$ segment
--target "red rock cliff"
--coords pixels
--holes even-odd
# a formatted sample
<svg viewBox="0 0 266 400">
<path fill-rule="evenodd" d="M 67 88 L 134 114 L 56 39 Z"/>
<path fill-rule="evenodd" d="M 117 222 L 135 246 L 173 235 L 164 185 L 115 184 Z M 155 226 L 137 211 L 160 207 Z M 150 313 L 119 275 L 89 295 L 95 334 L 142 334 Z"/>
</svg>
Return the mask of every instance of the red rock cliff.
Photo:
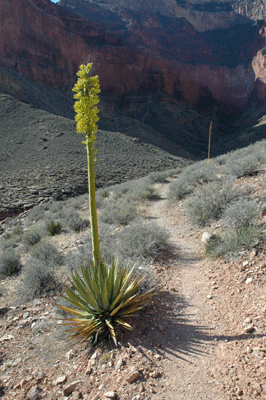
<svg viewBox="0 0 266 400">
<path fill-rule="evenodd" d="M 117 98 L 129 93 L 151 93 L 157 91 L 168 93 L 177 101 L 182 100 L 202 112 L 211 111 L 213 105 L 221 104 L 229 110 L 233 107 L 245 108 L 250 94 L 254 88 L 255 76 L 251 61 L 262 46 L 262 38 L 257 28 L 251 25 L 239 26 L 224 31 L 201 33 L 197 32 L 185 18 L 178 19 L 152 14 L 127 11 L 118 16 L 97 6 L 86 5 L 90 19 L 82 18 L 47 0 L 11 0 L 0 3 L 0 65 L 10 66 L 30 78 L 45 84 L 50 84 L 65 88 L 73 85 L 79 64 L 93 61 L 93 72 L 99 75 L 103 96 Z"/>
</svg>

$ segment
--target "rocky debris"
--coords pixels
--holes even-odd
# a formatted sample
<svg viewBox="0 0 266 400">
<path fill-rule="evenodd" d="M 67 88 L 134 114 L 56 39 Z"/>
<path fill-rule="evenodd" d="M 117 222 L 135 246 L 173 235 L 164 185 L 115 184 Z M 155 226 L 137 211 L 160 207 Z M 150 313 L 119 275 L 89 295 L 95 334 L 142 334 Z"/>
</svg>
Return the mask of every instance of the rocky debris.
<svg viewBox="0 0 266 400">
<path fill-rule="evenodd" d="M 65 396 L 69 396 L 77 387 L 79 385 L 83 383 L 83 381 L 79 380 L 77 380 L 73 382 L 63 388 L 64 397 Z"/>
<path fill-rule="evenodd" d="M 114 391 L 107 391 L 109 392 L 105 392 L 104 395 L 107 399 L 115 399 L 116 397 L 116 392 Z"/>
<path fill-rule="evenodd" d="M 39 387 L 36 385 L 34 386 L 33 386 L 27 394 L 27 399 L 30 400 L 40 400 L 42 398 L 43 394 L 43 390 Z"/>
<path fill-rule="evenodd" d="M 140 372 L 136 370 L 134 371 L 129 372 L 125 378 L 125 380 L 129 383 L 131 383 L 138 379 L 140 376 Z"/>
<path fill-rule="evenodd" d="M 204 232 L 202 235 L 201 242 L 202 240 L 203 245 L 207 246 L 211 241 L 215 239 L 216 235 L 212 234 L 208 232 Z"/>
</svg>

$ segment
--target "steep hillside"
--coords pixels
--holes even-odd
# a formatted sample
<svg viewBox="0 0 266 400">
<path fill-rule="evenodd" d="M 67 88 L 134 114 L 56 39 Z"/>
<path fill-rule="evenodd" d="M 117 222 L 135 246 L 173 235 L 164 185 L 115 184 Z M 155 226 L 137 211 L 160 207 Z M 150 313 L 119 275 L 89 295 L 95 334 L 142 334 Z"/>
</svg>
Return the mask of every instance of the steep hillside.
<svg viewBox="0 0 266 400">
<path fill-rule="evenodd" d="M 0 90 L 51 112 L 73 118 L 71 106 L 71 90 L 79 64 L 93 61 L 93 73 L 99 74 L 103 101 L 117 118 L 124 116 L 144 123 L 173 143 L 198 157 L 203 157 L 206 146 L 206 136 L 211 118 L 214 122 L 214 129 L 227 130 L 228 124 L 252 103 L 263 102 L 265 91 L 264 66 L 264 22 L 259 20 L 257 24 L 246 16 L 241 19 L 239 14 L 231 10 L 228 3 L 217 4 L 214 8 L 214 3 L 183 3 L 176 6 L 195 14 L 197 20 L 206 23 L 204 30 L 192 24 L 187 15 L 176 15 L 172 12 L 163 12 L 160 7 L 170 10 L 174 2 L 153 3 L 147 2 L 147 9 L 139 8 L 139 2 L 133 2 L 126 10 L 120 2 L 109 2 L 113 7 L 79 0 L 61 1 L 59 6 L 47 0 L 12 0 L 0 3 L 0 34 L 3 39 L 0 45 Z M 210 30 L 207 20 L 219 21 L 218 14 L 240 18 L 237 23 L 221 24 Z M 107 129 L 112 129 L 112 118 L 102 121 Z M 148 8 L 153 4 L 155 8 Z"/>
<path fill-rule="evenodd" d="M 74 121 L 40 110 L 18 101 L 7 95 L 1 94 L 0 99 L 0 140 L 1 144 L 0 155 L 0 220 L 4 217 L 30 207 L 37 203 L 63 199 L 87 191 L 87 176 L 86 151 L 82 143 L 82 136 L 77 134 Z M 171 148 L 171 144 L 158 136 L 156 145 L 148 144 L 116 131 L 99 130 L 97 142 L 96 183 L 97 187 L 108 186 L 143 176 L 152 171 L 162 170 L 184 165 L 184 159 L 172 155 L 158 146 Z"/>
</svg>

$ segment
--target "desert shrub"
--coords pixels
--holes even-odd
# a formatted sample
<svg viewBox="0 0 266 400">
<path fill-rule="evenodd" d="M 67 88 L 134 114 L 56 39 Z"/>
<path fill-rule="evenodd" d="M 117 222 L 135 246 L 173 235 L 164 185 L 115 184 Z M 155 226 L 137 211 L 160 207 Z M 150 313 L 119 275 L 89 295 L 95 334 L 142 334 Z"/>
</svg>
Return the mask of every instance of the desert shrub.
<svg viewBox="0 0 266 400">
<path fill-rule="evenodd" d="M 136 206 L 129 202 L 125 200 L 121 200 L 116 202 L 112 201 L 104 208 L 99 216 L 99 220 L 102 222 L 110 224 L 127 225 L 137 216 L 137 210 Z"/>
<path fill-rule="evenodd" d="M 51 204 L 50 203 L 49 210 L 52 214 L 59 212 L 65 205 L 65 202 L 61 201 L 56 201 Z"/>
<path fill-rule="evenodd" d="M 82 230 L 86 228 L 90 225 L 90 223 L 88 219 L 82 219 L 78 214 L 72 213 L 67 220 L 67 224 L 70 229 L 76 232 L 80 232 Z"/>
<path fill-rule="evenodd" d="M 35 206 L 30 210 L 29 211 L 27 215 L 27 219 L 29 222 L 30 223 L 34 221 L 36 222 L 39 221 L 44 218 L 45 212 L 43 208 L 44 207 L 39 206 Z"/>
<path fill-rule="evenodd" d="M 41 236 L 38 231 L 34 231 L 32 230 L 27 232 L 26 232 L 23 237 L 23 242 L 24 244 L 27 248 L 36 244 L 41 240 Z"/>
<path fill-rule="evenodd" d="M 255 221 L 258 216 L 258 204 L 253 200 L 241 200 L 243 199 L 237 201 L 230 204 L 225 210 L 223 216 L 223 220 L 224 224 L 228 227 L 236 230 L 237 232 L 243 228 L 248 226 L 255 222 Z"/>
<path fill-rule="evenodd" d="M 61 254 L 57 248 L 50 243 L 45 241 L 42 241 L 37 244 L 33 246 L 30 252 L 30 254 L 31 258 L 37 260 L 41 263 L 49 265 L 55 265 L 53 264 L 61 265 L 63 262 L 63 258 Z"/>
<path fill-rule="evenodd" d="M 20 267 L 20 259 L 19 255 L 15 252 L 11 250 L 10 250 L 3 251 L 0 255 L 0 275 L 9 276 L 13 275 L 14 274 L 19 271 Z"/>
<path fill-rule="evenodd" d="M 69 208 L 80 209 L 86 202 L 87 204 L 89 200 L 88 198 L 88 194 L 83 194 L 85 195 L 82 195 L 75 197 L 69 199 L 65 202 L 67 207 Z"/>
<path fill-rule="evenodd" d="M 102 258 L 107 260 L 111 262 L 119 255 L 117 249 L 116 226 L 103 223 L 99 223 L 99 233 L 100 247 Z M 79 246 L 78 251 L 69 254 L 67 258 L 66 263 L 71 271 L 73 269 L 79 269 L 81 265 L 88 266 L 92 259 L 92 249 L 91 234 L 90 229 L 86 234 L 84 238 L 85 246 Z"/>
<path fill-rule="evenodd" d="M 213 160 L 209 164 L 205 161 L 195 163 L 189 166 L 183 170 L 178 179 L 177 179 L 170 184 L 168 194 L 168 200 L 172 203 L 178 201 L 182 199 L 193 192 L 197 186 L 197 185 L 209 182 L 218 179 L 219 171 L 217 164 Z"/>
<path fill-rule="evenodd" d="M 215 220 L 219 219 L 229 202 L 233 200 L 237 193 L 232 190 L 232 182 L 228 181 L 224 183 L 224 181 L 218 181 L 216 182 L 209 183 L 197 189 L 193 197 L 187 201 L 186 206 L 186 213 L 191 223 L 200 226 L 204 226 L 210 223 Z"/>
<path fill-rule="evenodd" d="M 177 179 L 170 184 L 168 194 L 168 202 L 173 203 L 182 199 L 189 194 L 194 190 L 194 185 L 187 181 L 182 179 Z"/>
<path fill-rule="evenodd" d="M 0 243 L 0 248 L 4 251 L 6 251 L 13 250 L 19 246 L 19 244 L 23 237 L 23 235 L 22 235 L 18 237 L 14 237 L 10 236 L 12 237 L 8 239 L 7 240 L 4 236 Z"/>
<path fill-rule="evenodd" d="M 230 231 L 225 233 L 221 236 L 216 237 L 214 240 L 210 241 L 206 247 L 206 255 L 211 258 L 223 257 L 237 254 L 244 250 L 249 250 L 257 245 L 262 233 L 263 229 L 265 229 L 260 226 L 254 225 L 247 225 L 239 229 L 237 233 L 233 233 Z"/>
<path fill-rule="evenodd" d="M 103 189 L 99 189 L 96 193 L 96 195 L 97 195 L 103 198 L 108 198 L 110 195 L 110 190 L 105 188 L 101 188 Z"/>
<path fill-rule="evenodd" d="M 117 237 L 118 241 L 117 246 L 119 253 L 122 257 L 126 259 L 128 258 L 133 260 L 136 259 L 153 259 L 157 257 L 160 253 L 167 249 L 169 245 L 168 240 L 169 235 L 167 231 L 159 226 L 153 222 L 146 222 L 141 219 L 138 219 L 130 225 L 124 228 L 122 231 L 118 232 Z"/>
<path fill-rule="evenodd" d="M 127 198 L 130 200 L 134 201 L 153 200 L 159 197 L 157 191 L 154 186 L 143 180 L 136 186 L 130 189 L 127 194 Z"/>
<path fill-rule="evenodd" d="M 57 222 L 52 220 L 53 221 L 48 222 L 46 226 L 47 232 L 48 230 L 49 235 L 53 236 L 61 233 L 62 229 L 62 225 L 58 220 Z"/>
<path fill-rule="evenodd" d="M 130 189 L 134 183 L 130 182 L 126 182 L 119 185 L 112 187 L 112 198 L 115 200 L 117 200 L 126 194 Z"/>
<path fill-rule="evenodd" d="M 36 244 L 39 242 L 40 242 L 41 238 L 45 235 L 46 231 L 45 227 L 45 223 L 39 223 L 29 228 L 29 230 L 24 233 L 22 242 L 26 248 L 27 249 Z"/>
<path fill-rule="evenodd" d="M 41 296 L 49 291 L 54 288 L 59 287 L 53 271 L 51 265 L 45 262 L 31 258 L 28 262 L 24 269 L 24 276 L 22 281 L 17 290 L 20 297 L 21 297 L 25 300 L 30 300 Z"/>
<path fill-rule="evenodd" d="M 256 156 L 250 155 L 236 157 L 235 153 L 231 156 L 228 156 L 225 166 L 225 172 L 226 170 L 228 174 L 235 176 L 237 178 L 253 173 L 258 166 L 259 162 Z"/>
<path fill-rule="evenodd" d="M 75 232 L 79 232 L 89 226 L 89 224 L 90 224 L 88 219 L 82 219 L 79 215 L 77 211 L 73 210 L 74 209 L 70 207 L 66 207 L 68 208 L 63 209 L 54 215 L 54 218 L 58 220 Z"/>
<path fill-rule="evenodd" d="M 152 183 L 162 183 L 166 182 L 168 177 L 171 175 L 169 171 L 153 171 L 155 172 L 151 172 L 147 177 L 147 180 L 151 182 Z"/>
</svg>

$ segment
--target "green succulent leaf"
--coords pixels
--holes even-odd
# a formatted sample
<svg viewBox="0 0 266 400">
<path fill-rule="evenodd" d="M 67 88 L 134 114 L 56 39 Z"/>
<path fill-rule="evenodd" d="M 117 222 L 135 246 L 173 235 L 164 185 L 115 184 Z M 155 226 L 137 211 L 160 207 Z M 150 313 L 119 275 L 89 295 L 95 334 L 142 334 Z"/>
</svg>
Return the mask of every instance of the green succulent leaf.
<svg viewBox="0 0 266 400">
<path fill-rule="evenodd" d="M 117 346 L 116 331 L 115 333 L 116 325 L 126 329 L 133 329 L 126 320 L 134 315 L 148 303 L 156 293 L 153 289 L 140 293 L 141 284 L 146 277 L 142 275 L 137 275 L 136 269 L 128 266 L 119 266 L 119 262 L 115 261 L 111 266 L 106 263 L 102 263 L 95 268 L 93 264 L 89 268 L 81 267 L 81 275 L 76 271 L 72 274 L 71 284 L 73 289 L 67 286 L 65 288 L 65 294 L 62 296 L 76 308 L 59 305 L 61 309 L 73 315 L 78 318 L 66 318 L 64 324 L 70 327 L 67 330 L 75 337 L 83 341 L 101 334 L 108 333 Z"/>
</svg>

